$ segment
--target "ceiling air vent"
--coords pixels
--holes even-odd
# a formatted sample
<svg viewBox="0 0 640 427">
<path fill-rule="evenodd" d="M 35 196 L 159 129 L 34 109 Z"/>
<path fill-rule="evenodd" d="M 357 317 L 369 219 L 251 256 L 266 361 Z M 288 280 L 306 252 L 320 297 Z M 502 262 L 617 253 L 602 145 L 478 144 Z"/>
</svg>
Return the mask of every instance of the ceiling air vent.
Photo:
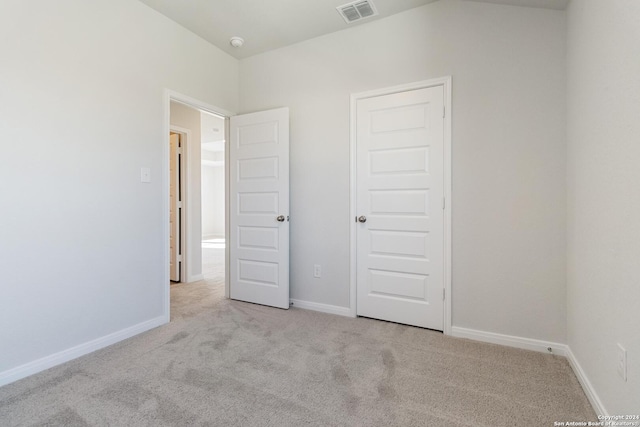
<svg viewBox="0 0 640 427">
<path fill-rule="evenodd" d="M 338 11 L 347 23 L 351 23 L 362 19 L 377 15 L 378 13 L 373 4 L 370 0 L 360 0 L 354 2 L 342 5 L 337 7 Z"/>
</svg>

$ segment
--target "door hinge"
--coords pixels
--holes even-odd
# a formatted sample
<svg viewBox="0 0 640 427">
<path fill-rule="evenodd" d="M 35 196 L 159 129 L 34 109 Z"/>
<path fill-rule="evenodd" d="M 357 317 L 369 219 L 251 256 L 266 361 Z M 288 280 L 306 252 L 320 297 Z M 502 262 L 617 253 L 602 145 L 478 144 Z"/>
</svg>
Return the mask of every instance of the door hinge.
<svg viewBox="0 0 640 427">
<path fill-rule="evenodd" d="M 184 207 L 183 206 L 182 201 L 178 201 L 177 203 L 177 207 L 180 209 Z"/>
<path fill-rule="evenodd" d="M 445 301 L 446 297 L 446 290 L 447 289 L 443 288 L 443 301 Z"/>
<path fill-rule="evenodd" d="M 444 210 L 446 206 L 446 200 L 443 196 L 442 201 L 442 209 Z"/>
<path fill-rule="evenodd" d="M 178 255 L 177 257 L 177 261 L 180 262 L 184 261 L 183 260 L 183 259 L 182 255 Z"/>
<path fill-rule="evenodd" d="M 447 117 L 446 116 L 446 106 L 443 106 L 443 118 Z"/>
<path fill-rule="evenodd" d="M 178 147 L 177 150 L 177 154 L 182 155 L 183 153 L 182 147 Z"/>
</svg>

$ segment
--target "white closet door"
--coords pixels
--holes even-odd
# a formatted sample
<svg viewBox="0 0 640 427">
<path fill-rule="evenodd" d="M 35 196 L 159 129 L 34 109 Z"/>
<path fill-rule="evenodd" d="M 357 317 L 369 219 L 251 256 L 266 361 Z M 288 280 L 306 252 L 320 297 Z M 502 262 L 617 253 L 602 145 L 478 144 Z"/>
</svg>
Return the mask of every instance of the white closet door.
<svg viewBox="0 0 640 427">
<path fill-rule="evenodd" d="M 357 315 L 439 330 L 443 330 L 444 250 L 444 214 L 442 205 L 444 192 L 444 122 L 443 115 L 444 95 L 442 86 L 438 86 L 358 100 L 357 105 L 356 146 L 357 190 L 356 203 L 359 220 L 357 227 Z"/>
</svg>

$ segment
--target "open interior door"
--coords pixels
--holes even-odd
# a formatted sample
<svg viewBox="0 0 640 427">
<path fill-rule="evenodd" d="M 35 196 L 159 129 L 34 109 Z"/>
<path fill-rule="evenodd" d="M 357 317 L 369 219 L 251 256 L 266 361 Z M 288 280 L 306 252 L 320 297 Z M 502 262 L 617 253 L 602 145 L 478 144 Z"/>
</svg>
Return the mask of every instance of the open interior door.
<svg viewBox="0 0 640 427">
<path fill-rule="evenodd" d="M 230 252 L 230 298 L 255 303 L 287 309 L 289 304 L 289 108 L 281 108 L 272 110 L 230 117 L 230 234 L 229 238 Z"/>
<path fill-rule="evenodd" d="M 170 229 L 170 280 L 173 282 L 181 282 L 181 187 L 181 182 L 180 177 L 181 173 L 180 146 L 180 135 L 175 133 L 170 133 Z"/>
</svg>

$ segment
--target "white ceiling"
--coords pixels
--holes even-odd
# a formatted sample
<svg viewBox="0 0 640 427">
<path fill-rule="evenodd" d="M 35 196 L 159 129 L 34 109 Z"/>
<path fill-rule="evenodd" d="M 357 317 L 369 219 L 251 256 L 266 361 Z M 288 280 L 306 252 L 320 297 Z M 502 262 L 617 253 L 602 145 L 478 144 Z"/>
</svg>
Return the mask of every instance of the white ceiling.
<svg viewBox="0 0 640 427">
<path fill-rule="evenodd" d="M 243 58 L 364 23 L 432 2 L 437 0 L 372 0 L 380 15 L 347 25 L 335 8 L 353 0 L 139 0 L 200 36 L 238 59 Z M 239 36 L 245 39 L 244 47 L 237 49 L 231 47 L 229 41 L 232 36 Z"/>
<path fill-rule="evenodd" d="M 139 0 L 235 57 L 240 59 L 354 26 L 363 24 L 439 0 L 372 0 L 380 15 L 349 24 L 346 23 L 336 10 L 337 6 L 353 1 L 351 0 Z M 521 6 L 557 9 L 565 9 L 569 0 L 470 0 Z M 232 48 L 228 42 L 233 35 L 245 38 L 245 45 L 240 48 Z"/>
<path fill-rule="evenodd" d="M 560 10 L 565 10 L 570 0 L 466 0 L 471 1 L 501 4 L 528 7 L 542 8 Z"/>
</svg>

